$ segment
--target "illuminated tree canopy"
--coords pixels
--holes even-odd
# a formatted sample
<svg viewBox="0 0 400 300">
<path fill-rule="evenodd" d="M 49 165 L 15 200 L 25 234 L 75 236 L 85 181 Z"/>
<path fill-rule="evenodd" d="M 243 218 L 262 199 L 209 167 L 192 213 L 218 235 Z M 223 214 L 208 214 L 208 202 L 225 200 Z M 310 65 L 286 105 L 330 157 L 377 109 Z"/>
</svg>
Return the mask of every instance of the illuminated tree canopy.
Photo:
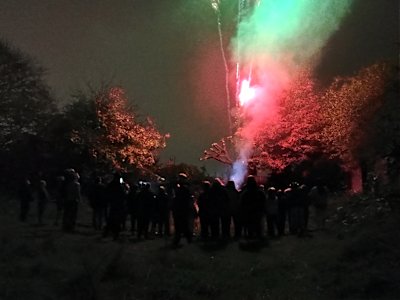
<svg viewBox="0 0 400 300">
<path fill-rule="evenodd" d="M 156 161 L 157 151 L 163 149 L 166 145 L 165 141 L 168 136 L 160 133 L 156 128 L 154 123 L 148 118 L 144 122 L 139 120 L 137 115 L 134 110 L 130 105 L 123 89 L 118 87 L 103 89 L 86 99 L 80 95 L 80 100 L 70 108 L 70 113 L 79 107 L 78 102 L 86 103 L 83 107 L 89 108 L 86 114 L 92 116 L 87 120 L 80 120 L 80 125 L 75 127 L 71 132 L 71 139 L 74 143 L 83 147 L 88 151 L 89 157 L 95 161 L 108 164 L 114 169 L 127 170 L 134 168 L 145 168 L 153 165 Z"/>
<path fill-rule="evenodd" d="M 254 157 L 253 160 L 258 160 L 261 164 L 273 169 L 282 169 L 292 163 L 301 161 L 306 159 L 312 154 L 321 150 L 322 146 L 320 141 L 319 136 L 323 123 L 320 112 L 320 107 L 311 76 L 307 71 L 300 74 L 293 84 L 281 97 L 278 101 L 279 108 L 278 113 L 275 117 L 268 120 L 260 131 L 255 142 L 255 148 L 259 154 L 259 157 Z"/>
<path fill-rule="evenodd" d="M 338 157 L 348 166 L 356 163 L 362 146 L 368 138 L 368 134 L 367 127 L 372 121 L 374 115 L 379 109 L 383 105 L 384 99 L 383 95 L 387 86 L 388 81 L 389 67 L 385 64 L 374 64 L 359 71 L 355 76 L 335 79 L 323 95 L 321 101 L 322 110 L 321 110 L 325 124 L 321 133 L 321 141 L 326 144 L 331 157 Z"/>
<path fill-rule="evenodd" d="M 297 163 L 312 158 L 314 154 L 323 155 L 327 158 L 341 161 L 344 168 L 350 168 L 357 165 L 362 155 L 366 152 L 364 148 L 370 141 L 372 133 L 377 140 L 383 134 L 377 134 L 375 130 L 382 121 L 381 115 L 377 124 L 376 117 L 383 114 L 391 117 L 385 122 L 396 122 L 397 118 L 393 116 L 393 108 L 398 107 L 398 101 L 392 96 L 388 101 L 384 96 L 390 81 L 390 66 L 384 63 L 377 63 L 361 70 L 356 75 L 343 78 L 337 78 L 325 90 L 320 91 L 315 87 L 314 80 L 308 71 L 301 72 L 292 82 L 291 86 L 283 92 L 278 101 L 278 110 L 275 116 L 267 119 L 259 129 L 254 142 L 254 152 L 249 161 L 250 163 L 276 170 L 281 170 L 293 163 Z M 399 135 L 391 130 L 391 136 L 386 134 L 386 141 L 382 144 L 390 144 L 391 148 L 395 147 L 389 140 Z M 398 124 L 386 124 L 385 128 L 399 127 Z M 203 159 L 211 158 L 218 159 L 212 155 L 205 155 Z M 397 104 L 388 106 L 385 102 L 390 101 Z"/>
</svg>

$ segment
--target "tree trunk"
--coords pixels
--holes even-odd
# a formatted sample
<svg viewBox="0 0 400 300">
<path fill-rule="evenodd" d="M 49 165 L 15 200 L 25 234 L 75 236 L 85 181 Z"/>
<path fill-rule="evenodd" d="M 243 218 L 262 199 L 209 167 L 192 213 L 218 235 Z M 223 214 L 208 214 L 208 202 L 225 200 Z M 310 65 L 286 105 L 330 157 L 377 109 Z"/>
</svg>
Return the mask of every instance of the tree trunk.
<svg viewBox="0 0 400 300">
<path fill-rule="evenodd" d="M 355 194 L 362 193 L 363 191 L 363 183 L 362 172 L 360 164 L 356 164 L 350 171 L 351 188 L 351 192 Z"/>
</svg>

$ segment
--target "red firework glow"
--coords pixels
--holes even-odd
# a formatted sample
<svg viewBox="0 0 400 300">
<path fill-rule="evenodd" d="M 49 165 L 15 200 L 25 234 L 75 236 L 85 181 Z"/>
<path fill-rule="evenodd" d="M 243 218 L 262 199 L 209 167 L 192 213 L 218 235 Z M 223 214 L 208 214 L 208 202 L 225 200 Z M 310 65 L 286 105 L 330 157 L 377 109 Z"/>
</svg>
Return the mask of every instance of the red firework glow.
<svg viewBox="0 0 400 300">
<path fill-rule="evenodd" d="M 252 99 L 254 99 L 256 95 L 256 91 L 255 88 L 250 86 L 250 81 L 245 79 L 245 80 L 242 81 L 239 96 L 238 95 L 239 99 L 240 106 L 244 106 L 244 105 L 249 103 Z"/>
</svg>

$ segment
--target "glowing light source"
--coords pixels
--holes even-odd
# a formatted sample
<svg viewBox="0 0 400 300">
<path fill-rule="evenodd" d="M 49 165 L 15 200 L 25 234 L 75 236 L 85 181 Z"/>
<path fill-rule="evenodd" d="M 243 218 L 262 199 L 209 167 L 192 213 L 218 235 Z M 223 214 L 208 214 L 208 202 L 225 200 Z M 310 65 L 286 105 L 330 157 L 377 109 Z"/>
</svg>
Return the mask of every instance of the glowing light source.
<svg viewBox="0 0 400 300">
<path fill-rule="evenodd" d="M 239 96 L 239 102 L 241 106 L 245 106 L 243 105 L 250 103 L 248 102 L 255 98 L 256 94 L 256 92 L 255 88 L 250 86 L 250 81 L 249 81 L 245 79 L 245 80 L 242 81 Z"/>
</svg>

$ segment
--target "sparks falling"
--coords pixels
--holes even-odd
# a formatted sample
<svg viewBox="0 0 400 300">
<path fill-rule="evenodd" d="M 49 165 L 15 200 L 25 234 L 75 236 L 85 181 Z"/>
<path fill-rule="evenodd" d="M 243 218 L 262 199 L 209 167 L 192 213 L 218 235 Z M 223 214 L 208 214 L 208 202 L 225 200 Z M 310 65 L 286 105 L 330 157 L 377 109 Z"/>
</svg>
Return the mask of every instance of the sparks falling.
<svg viewBox="0 0 400 300">
<path fill-rule="evenodd" d="M 245 80 L 242 81 L 241 86 L 240 92 L 238 97 L 239 99 L 240 106 L 243 106 L 247 104 L 253 99 L 254 99 L 256 95 L 256 89 L 250 86 L 250 81 L 245 79 Z"/>
</svg>

